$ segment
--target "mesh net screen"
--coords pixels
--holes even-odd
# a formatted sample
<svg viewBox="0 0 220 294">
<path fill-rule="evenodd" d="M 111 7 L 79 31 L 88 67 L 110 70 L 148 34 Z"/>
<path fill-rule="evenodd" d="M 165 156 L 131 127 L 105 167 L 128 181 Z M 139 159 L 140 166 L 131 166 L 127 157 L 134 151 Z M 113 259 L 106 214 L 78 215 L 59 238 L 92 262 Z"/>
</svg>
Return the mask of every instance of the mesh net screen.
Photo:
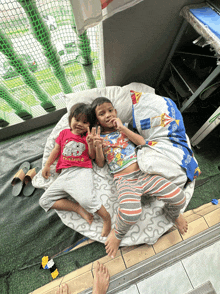
<svg viewBox="0 0 220 294">
<path fill-rule="evenodd" d="M 32 117 L 36 117 L 61 108 L 65 107 L 63 94 L 80 91 L 91 88 L 104 86 L 101 77 L 100 55 L 99 46 L 100 27 L 98 26 L 89 29 L 81 35 L 77 37 L 74 18 L 69 0 L 56 1 L 46 0 L 0 0 L 0 7 L 1 14 L 0 23 L 0 127 L 23 121 Z"/>
</svg>

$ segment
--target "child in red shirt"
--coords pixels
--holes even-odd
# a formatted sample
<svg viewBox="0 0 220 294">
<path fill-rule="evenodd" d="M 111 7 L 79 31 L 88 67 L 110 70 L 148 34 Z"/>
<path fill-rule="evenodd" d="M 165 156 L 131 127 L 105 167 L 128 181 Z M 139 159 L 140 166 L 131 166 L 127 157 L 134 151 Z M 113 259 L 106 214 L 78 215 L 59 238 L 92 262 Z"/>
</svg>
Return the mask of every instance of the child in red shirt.
<svg viewBox="0 0 220 294">
<path fill-rule="evenodd" d="M 50 167 L 59 156 L 58 162 L 55 170 L 62 173 L 57 178 L 41 197 L 39 202 L 43 209 L 46 211 L 53 209 L 77 212 L 80 215 L 90 224 L 93 222 L 93 213 L 97 213 L 104 221 L 101 236 L 108 236 L 111 229 L 111 219 L 109 214 L 97 198 L 93 186 L 92 163 L 91 159 L 95 159 L 95 152 L 93 145 L 92 135 L 89 128 L 91 121 L 90 114 L 91 110 L 89 106 L 83 103 L 78 103 L 71 108 L 69 118 L 69 123 L 70 129 L 62 130 L 56 140 L 56 144 L 49 157 L 42 172 L 43 177 L 47 179 L 50 175 Z M 68 199 L 69 195 L 72 198 Z"/>
</svg>

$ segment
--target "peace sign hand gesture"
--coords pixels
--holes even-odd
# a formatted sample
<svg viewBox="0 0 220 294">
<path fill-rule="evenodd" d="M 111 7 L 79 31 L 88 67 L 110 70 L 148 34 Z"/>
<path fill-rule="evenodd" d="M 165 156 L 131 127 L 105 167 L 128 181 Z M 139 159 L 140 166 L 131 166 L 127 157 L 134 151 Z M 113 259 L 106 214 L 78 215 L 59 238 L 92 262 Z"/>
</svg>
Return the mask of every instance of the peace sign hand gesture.
<svg viewBox="0 0 220 294">
<path fill-rule="evenodd" d="M 90 133 L 90 129 L 91 128 L 87 127 L 87 131 L 88 135 L 87 134 L 86 140 L 88 144 L 88 145 L 93 146 L 94 136 L 95 138 L 96 130 L 94 126 L 91 131 Z"/>
<path fill-rule="evenodd" d="M 100 137 L 101 130 L 100 126 L 98 126 L 97 132 L 97 134 L 95 130 L 95 135 L 93 141 L 94 139 L 94 144 L 95 148 L 102 148 L 103 143 L 103 139 L 104 138 Z"/>
</svg>

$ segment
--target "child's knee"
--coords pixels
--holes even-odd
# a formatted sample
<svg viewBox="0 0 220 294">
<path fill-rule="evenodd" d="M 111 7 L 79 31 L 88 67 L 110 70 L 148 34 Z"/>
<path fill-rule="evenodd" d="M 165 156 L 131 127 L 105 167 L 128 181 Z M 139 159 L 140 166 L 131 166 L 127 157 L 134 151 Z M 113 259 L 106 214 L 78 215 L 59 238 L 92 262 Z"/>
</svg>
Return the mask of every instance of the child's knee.
<svg viewBox="0 0 220 294">
<path fill-rule="evenodd" d="M 46 197 L 43 197 L 44 193 L 39 200 L 39 204 L 46 212 L 51 208 L 49 207 L 53 205 L 50 205 Z"/>
<path fill-rule="evenodd" d="M 131 224 L 131 225 L 136 223 L 139 219 L 141 215 L 142 211 L 142 210 L 141 206 L 138 210 L 128 210 L 120 209 L 119 207 L 119 215 L 121 219 L 127 223 Z"/>
<path fill-rule="evenodd" d="M 142 209 L 141 202 L 139 201 L 132 201 L 132 199 L 127 200 L 125 201 L 121 201 L 119 205 L 119 214 L 122 218 L 124 220 L 129 223 L 136 223 L 139 219 L 142 213 Z"/>
<path fill-rule="evenodd" d="M 46 209 L 47 204 L 44 198 L 40 198 L 39 200 L 39 204 L 45 211 Z"/>
<path fill-rule="evenodd" d="M 41 197 L 39 200 L 39 204 L 42 208 L 44 203 L 44 198 Z"/>
</svg>

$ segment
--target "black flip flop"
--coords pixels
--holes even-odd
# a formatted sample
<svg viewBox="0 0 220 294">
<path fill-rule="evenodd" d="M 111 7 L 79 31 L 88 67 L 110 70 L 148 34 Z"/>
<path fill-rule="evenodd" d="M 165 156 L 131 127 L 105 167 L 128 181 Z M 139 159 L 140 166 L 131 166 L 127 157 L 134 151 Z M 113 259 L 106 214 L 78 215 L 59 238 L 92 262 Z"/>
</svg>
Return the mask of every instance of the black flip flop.
<svg viewBox="0 0 220 294">
<path fill-rule="evenodd" d="M 25 185 L 23 189 L 23 195 L 27 197 L 31 196 L 33 193 L 35 189 L 35 188 L 32 184 L 32 180 L 34 176 L 38 173 L 40 169 L 39 167 L 35 167 L 35 168 L 29 170 L 26 174 L 24 178 L 24 181 Z"/>
<path fill-rule="evenodd" d="M 23 162 L 19 168 L 18 172 L 15 174 L 11 183 L 13 187 L 12 190 L 12 195 L 14 196 L 18 196 L 20 193 L 22 189 L 25 176 L 26 172 L 27 173 L 30 168 L 30 163 L 28 162 Z"/>
</svg>

